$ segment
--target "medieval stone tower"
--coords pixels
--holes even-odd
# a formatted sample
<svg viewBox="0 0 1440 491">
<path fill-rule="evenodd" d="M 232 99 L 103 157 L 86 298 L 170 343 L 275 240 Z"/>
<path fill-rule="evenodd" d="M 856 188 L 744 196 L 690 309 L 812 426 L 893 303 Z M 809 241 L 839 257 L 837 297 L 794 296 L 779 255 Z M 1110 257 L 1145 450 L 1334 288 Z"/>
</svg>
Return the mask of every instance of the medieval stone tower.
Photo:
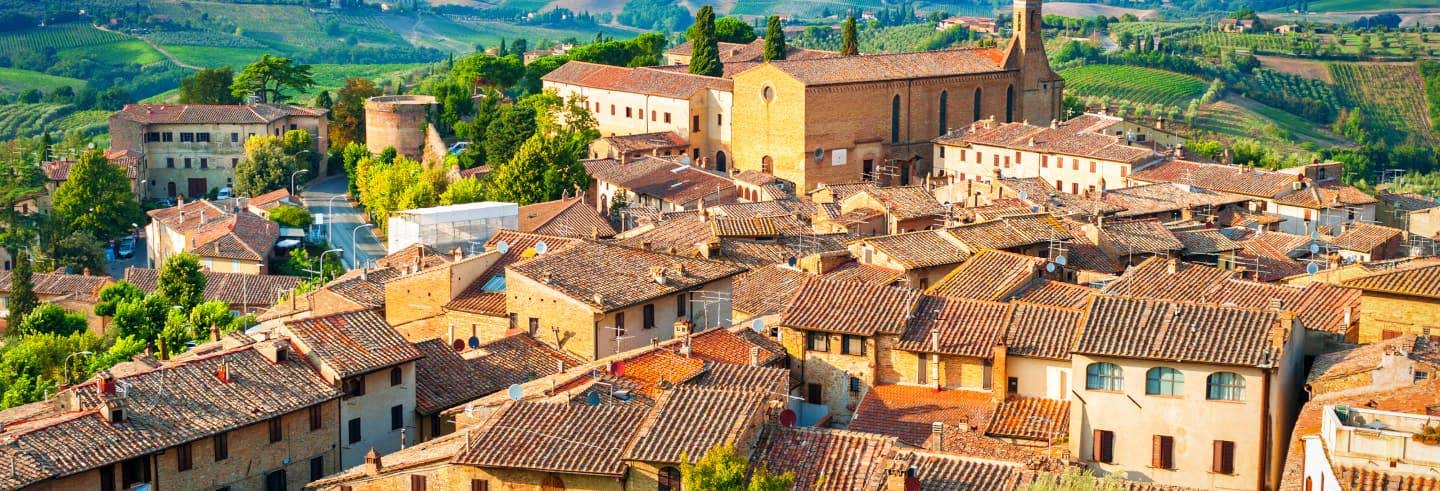
<svg viewBox="0 0 1440 491">
<path fill-rule="evenodd" d="M 1053 119 L 1061 119 L 1064 80 L 1050 68 L 1044 47 L 1042 32 L 1042 0 L 1014 0 L 1014 32 L 1012 41 L 1005 53 L 1005 69 L 1020 69 L 1022 120 L 1028 120 L 1031 124 L 1046 125 Z"/>
</svg>

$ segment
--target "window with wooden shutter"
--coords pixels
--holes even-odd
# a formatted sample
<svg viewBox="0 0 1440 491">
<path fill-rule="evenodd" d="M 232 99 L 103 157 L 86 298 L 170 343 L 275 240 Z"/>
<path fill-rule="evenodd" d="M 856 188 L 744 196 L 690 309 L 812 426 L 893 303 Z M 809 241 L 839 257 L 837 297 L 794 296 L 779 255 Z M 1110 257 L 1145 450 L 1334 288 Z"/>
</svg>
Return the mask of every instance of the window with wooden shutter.
<svg viewBox="0 0 1440 491">
<path fill-rule="evenodd" d="M 427 480 L 425 475 L 411 475 L 410 478 L 412 491 L 426 491 L 427 487 Z"/>
<path fill-rule="evenodd" d="M 1234 442 L 1217 440 L 1213 442 L 1212 468 L 1212 472 L 1222 474 L 1234 474 Z"/>
<path fill-rule="evenodd" d="M 472 479 L 470 487 L 471 491 L 489 491 L 489 485 L 488 481 L 481 479 Z"/>
<path fill-rule="evenodd" d="M 1097 462 L 1106 463 L 1112 463 L 1113 459 L 1113 432 L 1104 430 L 1094 430 L 1092 440 L 1092 459 Z"/>
<path fill-rule="evenodd" d="M 1166 469 L 1174 469 L 1173 450 L 1174 442 L 1173 437 L 1162 435 L 1154 435 L 1152 442 L 1152 467 Z"/>
</svg>

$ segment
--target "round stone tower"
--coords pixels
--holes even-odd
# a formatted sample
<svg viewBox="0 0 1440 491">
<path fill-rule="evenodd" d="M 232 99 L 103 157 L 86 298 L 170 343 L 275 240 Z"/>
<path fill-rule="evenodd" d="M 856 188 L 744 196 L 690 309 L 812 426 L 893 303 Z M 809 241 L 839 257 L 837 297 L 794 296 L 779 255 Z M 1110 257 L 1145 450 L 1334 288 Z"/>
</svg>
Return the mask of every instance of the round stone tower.
<svg viewBox="0 0 1440 491">
<path fill-rule="evenodd" d="M 378 154 L 388 147 L 394 147 L 398 154 L 414 159 L 419 159 L 425 140 L 425 129 L 430 111 L 437 101 L 433 96 L 423 95 L 396 95 L 375 97 L 368 99 L 365 104 L 366 146 L 373 154 Z"/>
</svg>

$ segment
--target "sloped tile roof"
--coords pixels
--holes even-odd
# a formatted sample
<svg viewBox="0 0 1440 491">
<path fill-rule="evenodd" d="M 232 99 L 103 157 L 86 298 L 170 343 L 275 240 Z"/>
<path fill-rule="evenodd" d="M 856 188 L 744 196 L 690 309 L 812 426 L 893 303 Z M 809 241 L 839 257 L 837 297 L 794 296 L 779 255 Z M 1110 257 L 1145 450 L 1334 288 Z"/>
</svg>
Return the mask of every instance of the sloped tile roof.
<svg viewBox="0 0 1440 491">
<path fill-rule="evenodd" d="M 735 280 L 733 287 L 732 309 L 755 316 L 774 314 L 781 311 L 790 297 L 812 275 L 804 271 L 787 266 L 769 265 L 751 271 Z"/>
<path fill-rule="evenodd" d="M 479 391 L 487 394 L 502 390 L 511 385 L 526 382 L 555 374 L 562 366 L 567 370 L 582 365 L 583 361 L 567 353 L 558 350 L 536 340 L 528 334 L 522 333 L 501 338 L 481 345 L 479 349 L 467 352 L 462 355 L 466 362 L 480 377 L 470 382 L 477 385 Z"/>
<path fill-rule="evenodd" d="M 613 135 L 600 138 L 618 152 L 625 153 L 640 151 L 648 151 L 689 146 L 688 142 L 672 131 L 644 133 L 626 135 Z"/>
<path fill-rule="evenodd" d="M 583 196 L 528 205 L 519 207 L 519 228 L 521 232 L 551 235 L 575 238 L 591 238 L 595 236 L 606 238 L 614 236 L 617 232 L 608 220 L 602 216 L 592 207 L 585 204 Z"/>
<path fill-rule="evenodd" d="M 1016 489 L 1022 484 L 1027 472 L 1022 466 L 1015 464 L 969 458 L 939 453 L 907 449 L 896 452 L 893 461 L 902 462 L 915 469 L 915 476 L 920 482 L 922 490 L 1008 491 Z"/>
<path fill-rule="evenodd" d="M 626 467 L 622 460 L 624 448 L 634 437 L 649 409 L 643 406 L 602 405 L 593 407 L 581 404 L 518 401 L 507 403 L 484 427 L 474 430 L 473 441 L 453 461 L 459 464 L 488 468 L 503 468 L 619 477 L 625 473 Z"/>
<path fill-rule="evenodd" d="M 415 344 L 424 356 L 416 360 L 415 389 L 416 411 L 423 415 L 433 414 L 494 392 L 485 384 L 477 383 L 481 378 L 479 372 L 441 339 L 429 339 Z"/>
<path fill-rule="evenodd" d="M 957 49 L 904 53 L 872 54 L 851 56 L 770 61 L 770 65 L 810 86 L 884 81 L 889 80 L 952 76 L 966 74 L 1000 72 L 1001 52 L 992 48 Z"/>
<path fill-rule="evenodd" d="M 1085 114 L 1051 126 L 1038 126 L 1021 122 L 1004 123 L 989 126 L 978 124 L 956 130 L 933 141 L 943 145 L 966 146 L 976 144 L 1019 150 L 1137 164 L 1156 160 L 1159 156 L 1151 148 L 1130 145 L 1123 137 L 1094 132 L 1094 128 L 1124 122 L 1121 118 L 1096 114 Z"/>
<path fill-rule="evenodd" d="M 127 104 L 113 116 L 145 124 L 259 124 L 270 123 L 288 116 L 309 116 L 320 117 L 328 113 L 326 109 L 271 104 L 228 105 L 173 104 Z"/>
<path fill-rule="evenodd" d="M 1368 253 L 1373 252 L 1390 242 L 1403 240 L 1404 230 L 1361 222 L 1348 226 L 1342 233 L 1335 237 L 1325 240 L 1332 246 L 1346 250 Z"/>
<path fill-rule="evenodd" d="M 1432 377 L 1398 388 L 1390 386 L 1375 390 L 1348 391 L 1320 394 L 1305 403 L 1298 414 L 1289 441 L 1280 489 L 1286 491 L 1303 491 L 1305 452 L 1301 438 L 1308 435 L 1315 435 L 1321 433 L 1321 419 L 1325 406 L 1337 405 L 1362 406 L 1376 410 L 1428 415 L 1429 408 L 1440 406 L 1440 383 Z M 1412 489 L 1398 486 L 1401 481 L 1389 476 L 1369 483 L 1396 483 L 1393 487 L 1381 488 L 1362 487 L 1357 489 L 1377 490 Z M 1338 477 L 1346 471 L 1335 469 Z M 1373 478 L 1381 476 L 1367 476 Z"/>
<path fill-rule="evenodd" d="M 1123 188 L 1108 189 L 1103 192 L 1102 199 L 1106 202 L 1124 209 L 1116 214 L 1119 218 L 1177 211 L 1188 208 L 1201 209 L 1207 206 L 1216 208 L 1229 204 L 1243 203 L 1252 199 L 1241 195 L 1215 191 L 1168 182 L 1163 182 Z"/>
<path fill-rule="evenodd" d="M 745 270 L 732 265 L 704 259 L 669 255 L 638 249 L 589 241 L 580 241 L 558 250 L 552 247 L 549 252 L 507 267 L 507 274 L 521 275 L 604 312 L 613 311 L 737 275 Z M 652 276 L 656 271 L 665 279 L 663 284 L 657 282 Z"/>
<path fill-rule="evenodd" d="M 696 75 L 681 71 L 660 70 L 649 68 L 628 68 L 571 60 L 543 76 L 541 81 L 631 93 L 642 94 L 675 99 L 688 99 L 698 91 L 708 89 L 728 92 L 732 90 L 732 83 L 729 79 Z"/>
<path fill-rule="evenodd" d="M 773 474 L 795 473 L 794 489 L 830 491 L 850 491 L 858 489 L 870 489 L 884 477 L 884 461 L 894 452 L 895 438 L 874 434 L 852 431 L 806 428 L 788 428 L 767 424 L 761 430 L 751 456 L 751 466 L 765 468 Z"/>
<path fill-rule="evenodd" d="M 1383 368 L 1382 362 L 1387 354 L 1402 357 L 1428 350 L 1431 343 L 1427 340 L 1412 334 L 1405 334 L 1395 338 L 1383 340 L 1341 351 L 1321 354 L 1315 358 L 1306 380 L 1306 384 L 1321 381 L 1347 377 L 1355 374 Z"/>
<path fill-rule="evenodd" d="M 102 398 L 93 379 L 59 394 L 57 398 L 6 411 L 7 416 L 25 414 L 22 418 L 7 417 L 0 438 L 15 439 L 23 452 L 6 445 L 0 452 L 5 457 L 16 457 L 15 473 L 0 474 L 0 486 L 12 489 L 162 451 L 166 448 L 259 422 L 338 398 L 340 394 L 309 363 L 297 357 L 273 364 L 248 344 L 221 350 L 212 345 L 200 345 L 191 351 L 207 351 L 206 355 L 178 358 L 115 380 L 125 387 L 126 418 L 123 423 L 111 424 L 98 415 Z M 78 399 L 80 409 L 67 412 L 59 406 L 58 400 L 72 395 Z M 232 381 L 223 384 L 215 377 L 223 363 Z"/>
<path fill-rule="evenodd" d="M 1276 331 L 1287 329 L 1277 312 L 1111 296 L 1098 296 L 1093 300 L 1074 352 L 1093 355 L 1244 366 L 1265 366 L 1280 358 L 1283 345 L 1276 344 Z"/>
<path fill-rule="evenodd" d="M 872 265 L 862 264 L 857 261 L 848 261 L 820 276 L 828 279 L 838 281 L 857 281 L 882 286 L 889 286 L 904 277 L 905 272 Z"/>
<path fill-rule="evenodd" d="M 1068 434 L 1069 418 L 1069 401 L 1029 397 L 1015 397 L 1004 402 L 997 408 L 986 433 L 992 436 L 1049 442 Z"/>
<path fill-rule="evenodd" d="M 679 205 L 686 205 L 700 199 L 734 190 L 734 183 L 727 177 L 719 175 L 669 159 L 649 156 L 623 161 L 611 158 L 593 159 L 581 161 L 587 172 L 596 180 L 629 190 L 638 195 L 651 196 Z"/>
<path fill-rule="evenodd" d="M 995 405 L 989 392 L 954 390 L 937 390 L 932 387 L 893 385 L 876 385 L 867 392 L 856 411 L 850 426 L 851 430 L 895 437 L 902 444 L 922 448 L 932 436 L 932 423 L 939 422 L 943 423 L 947 432 L 963 424 L 983 433 L 994 415 Z"/>
<path fill-rule="evenodd" d="M 32 289 L 37 295 L 54 296 L 69 296 L 77 300 L 88 302 L 97 301 L 100 290 L 115 281 L 108 276 L 101 276 L 55 273 L 32 273 Z M 0 271 L 0 293 L 10 294 L 12 285 L 11 280 L 12 271 Z"/>
<path fill-rule="evenodd" d="M 454 298 L 445 305 L 445 309 L 496 316 L 503 316 L 507 315 L 506 304 L 506 295 L 504 291 L 486 291 L 484 287 L 494 277 L 504 277 L 507 266 L 534 256 L 533 248 L 542 241 L 552 250 L 563 248 L 573 243 L 573 239 L 547 235 L 505 230 L 499 230 L 484 244 L 487 251 L 499 251 L 501 242 L 505 244 L 505 250 L 497 260 Z"/>
<path fill-rule="evenodd" d="M 337 372 L 341 378 L 367 373 L 421 358 L 425 355 L 387 323 L 382 314 L 374 310 L 362 310 L 353 312 L 287 321 L 284 326 L 294 337 L 295 342 L 301 345 L 302 352 L 306 352 Z"/>
<path fill-rule="evenodd" d="M 939 297 L 926 295 L 921 298 L 911 319 L 895 348 L 907 351 L 933 353 L 991 359 L 996 345 L 1003 342 L 1011 313 L 1011 304 L 976 300 Z"/>
<path fill-rule="evenodd" d="M 1163 253 L 1182 250 L 1185 245 L 1158 220 L 1133 220 L 1120 222 L 1104 222 L 1101 228 L 1102 244 L 1109 242 L 1116 250 L 1131 251 L 1139 253 Z"/>
<path fill-rule="evenodd" d="M 906 220 L 925 217 L 942 217 L 946 215 L 946 209 L 925 186 L 916 186 L 874 187 L 859 191 L 873 196 L 887 207 L 887 211 L 899 220 Z"/>
<path fill-rule="evenodd" d="M 910 269 L 914 269 L 961 263 L 970 258 L 972 253 L 951 239 L 945 237 L 946 231 L 932 230 L 919 231 L 861 239 L 858 241 L 870 246 Z"/>
<path fill-rule="evenodd" d="M 721 363 L 713 363 L 702 375 L 688 382 L 687 385 L 746 391 L 759 390 L 775 394 L 784 393 L 791 377 L 787 368 L 763 366 L 753 367 L 744 365 Z"/>
<path fill-rule="evenodd" d="M 1032 281 L 1013 296 L 1010 300 L 1046 305 L 1076 308 L 1082 307 L 1092 295 L 1099 292 L 1099 290 L 1079 285 L 1044 279 L 1039 279 Z"/>
<path fill-rule="evenodd" d="M 298 285 L 301 278 L 293 276 L 275 275 L 258 275 L 217 272 L 207 270 L 201 272 L 206 280 L 205 287 L 202 297 L 206 300 L 218 300 L 235 307 L 246 306 L 260 308 L 272 305 L 279 297 L 281 292 L 290 292 Z M 130 267 L 125 270 L 124 279 L 146 293 L 154 292 L 158 287 L 158 278 L 159 270 L 155 269 Z"/>
<path fill-rule="evenodd" d="M 1390 193 L 1382 191 L 1376 197 L 1378 201 L 1386 204 L 1394 209 L 1409 211 L 1417 211 L 1424 210 L 1440 206 L 1433 198 L 1414 193 Z"/>
<path fill-rule="evenodd" d="M 1187 231 L 1177 231 L 1172 234 L 1182 243 L 1186 254 L 1212 254 L 1240 250 L 1242 246 L 1228 238 L 1219 229 L 1203 229 Z"/>
<path fill-rule="evenodd" d="M 675 464 L 695 462 L 711 447 L 738 443 L 747 423 L 756 412 L 764 409 L 765 392 L 746 390 L 738 391 L 689 386 L 682 386 L 665 392 L 658 398 L 654 412 L 636 435 L 634 443 L 625 454 L 624 459 Z"/>
<path fill-rule="evenodd" d="M 897 334 L 903 331 L 916 298 L 906 290 L 857 282 L 839 281 L 820 278 L 811 278 L 802 285 L 782 312 L 780 325 L 796 329 L 870 336 L 877 334 Z"/>
<path fill-rule="evenodd" d="M 1348 491 L 1390 491 L 1394 490 L 1427 491 L 1440 490 L 1440 478 L 1432 475 L 1410 474 L 1378 468 L 1347 466 L 1337 466 L 1334 470 L 1342 488 Z"/>
<path fill-rule="evenodd" d="M 1187 185 L 1203 189 L 1271 199 L 1291 191 L 1292 185 L 1298 179 L 1296 175 L 1280 173 L 1251 167 L 1204 163 L 1181 160 L 1167 160 L 1146 167 L 1132 173 L 1130 177 L 1135 180 L 1154 183 L 1169 182 Z"/>
<path fill-rule="evenodd" d="M 1122 210 L 1121 207 L 1103 201 L 1056 190 L 1050 183 L 1039 177 L 1027 177 L 1025 178 L 1006 178 L 998 179 L 998 183 L 1008 189 L 1016 196 L 1026 196 L 1022 201 L 1052 214 L 1066 216 L 1074 215 L 1085 216 L 1108 215 Z"/>
<path fill-rule="evenodd" d="M 1372 292 L 1440 299 L 1440 265 L 1433 265 L 1424 267 L 1381 272 L 1366 276 L 1355 278 L 1342 282 L 1341 286 Z"/>
<path fill-rule="evenodd" d="M 1006 329 L 1005 342 L 1008 355 L 1062 360 L 1069 359 L 1084 316 L 1084 310 L 1036 304 L 1017 301 L 1012 303 L 1013 311 Z"/>
<path fill-rule="evenodd" d="M 671 350 L 675 348 L 663 348 L 647 351 L 619 362 L 618 376 L 633 382 L 636 393 L 654 399 L 670 386 L 692 380 L 706 372 L 707 361 L 701 357 L 684 355 Z"/>
<path fill-rule="evenodd" d="M 1001 300 L 1038 276 L 1038 268 L 1046 261 L 1042 258 L 989 249 L 985 249 L 978 252 L 929 288 L 926 294 L 955 298 L 965 298 L 985 300 Z"/>
<path fill-rule="evenodd" d="M 724 328 L 714 328 L 692 336 L 690 342 L 692 355 L 715 363 L 743 365 L 750 363 L 751 348 L 759 348 L 758 364 L 764 366 L 783 357 L 785 353 L 781 347 L 771 342 L 758 343 L 750 338 Z"/>
<path fill-rule="evenodd" d="M 1355 187 L 1332 182 L 1323 182 L 1312 185 L 1307 185 L 1301 190 L 1289 192 L 1275 199 L 1277 203 L 1287 205 L 1316 209 L 1346 206 L 1374 204 L 1379 201 Z"/>
<path fill-rule="evenodd" d="M 1032 213 L 1034 214 L 1009 216 L 990 221 L 973 223 L 945 230 L 952 236 L 957 239 L 973 252 L 984 248 L 1003 249 L 1033 245 L 1048 242 L 1052 240 L 1067 240 L 1073 237 L 1070 231 L 1053 216 L 1046 213 Z"/>
</svg>

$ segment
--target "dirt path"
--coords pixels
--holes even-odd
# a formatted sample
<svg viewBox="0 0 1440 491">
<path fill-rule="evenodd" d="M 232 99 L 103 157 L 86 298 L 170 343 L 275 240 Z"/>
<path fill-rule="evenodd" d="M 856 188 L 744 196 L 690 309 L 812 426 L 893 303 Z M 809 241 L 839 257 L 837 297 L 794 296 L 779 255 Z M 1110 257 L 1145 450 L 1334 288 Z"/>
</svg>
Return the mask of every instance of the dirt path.
<svg viewBox="0 0 1440 491">
<path fill-rule="evenodd" d="M 160 53 L 177 66 L 193 70 L 201 70 L 205 68 L 184 63 L 162 47 L 146 37 L 138 36 L 132 36 L 143 41 Z M 98 29 L 124 35 L 129 35 L 108 29 L 102 26 L 94 26 Z"/>
</svg>

